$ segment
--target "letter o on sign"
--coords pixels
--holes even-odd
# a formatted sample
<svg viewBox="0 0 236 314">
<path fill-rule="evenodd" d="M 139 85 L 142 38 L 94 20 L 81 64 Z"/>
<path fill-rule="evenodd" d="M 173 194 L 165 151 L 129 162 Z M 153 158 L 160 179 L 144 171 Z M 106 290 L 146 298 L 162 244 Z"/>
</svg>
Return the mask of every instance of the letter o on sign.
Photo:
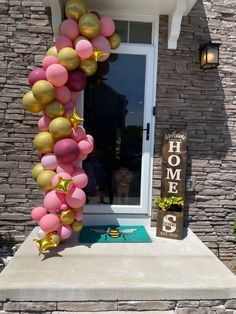
<svg viewBox="0 0 236 314">
<path fill-rule="evenodd" d="M 177 155 L 172 155 L 170 156 L 169 156 L 168 160 L 168 164 L 169 164 L 173 167 L 177 166 L 179 165 L 181 161 L 179 156 Z"/>
</svg>

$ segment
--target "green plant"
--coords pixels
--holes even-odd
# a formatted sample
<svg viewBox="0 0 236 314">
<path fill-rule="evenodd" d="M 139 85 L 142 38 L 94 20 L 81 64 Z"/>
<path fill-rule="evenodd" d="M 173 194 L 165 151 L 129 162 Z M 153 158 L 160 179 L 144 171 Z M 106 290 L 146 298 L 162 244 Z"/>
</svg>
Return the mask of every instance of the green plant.
<svg viewBox="0 0 236 314">
<path fill-rule="evenodd" d="M 154 206 L 158 207 L 160 210 L 165 211 L 169 210 L 174 211 L 181 211 L 184 205 L 184 201 L 182 197 L 178 197 L 172 196 L 173 197 L 158 198 L 154 199 Z"/>
<path fill-rule="evenodd" d="M 236 220 L 235 220 L 232 228 L 232 232 L 235 237 L 236 237 Z"/>
</svg>

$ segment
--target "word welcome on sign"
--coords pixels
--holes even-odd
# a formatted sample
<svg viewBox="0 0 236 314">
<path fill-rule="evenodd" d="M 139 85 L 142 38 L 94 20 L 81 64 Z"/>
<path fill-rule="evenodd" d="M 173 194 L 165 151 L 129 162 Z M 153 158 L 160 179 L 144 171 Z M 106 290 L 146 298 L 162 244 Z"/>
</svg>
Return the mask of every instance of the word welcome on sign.
<svg viewBox="0 0 236 314">
<path fill-rule="evenodd" d="M 185 192 L 186 161 L 187 157 L 187 135 L 186 131 L 181 131 L 167 130 L 164 135 L 162 150 L 162 167 L 161 190 L 161 198 L 175 196 L 184 198 Z M 176 239 L 183 239 L 183 212 L 167 211 L 158 210 L 157 223 L 157 236 L 158 236 Z"/>
</svg>

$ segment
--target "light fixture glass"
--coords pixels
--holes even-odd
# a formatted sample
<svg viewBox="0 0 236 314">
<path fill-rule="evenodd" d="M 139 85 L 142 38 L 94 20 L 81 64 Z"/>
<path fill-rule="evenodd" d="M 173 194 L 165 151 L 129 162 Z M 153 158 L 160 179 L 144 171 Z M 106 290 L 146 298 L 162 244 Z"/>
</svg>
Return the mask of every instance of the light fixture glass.
<svg viewBox="0 0 236 314">
<path fill-rule="evenodd" d="M 219 64 L 219 48 L 220 44 L 216 43 L 210 43 L 212 42 L 203 45 L 200 45 L 199 52 L 200 50 L 200 68 L 203 69 L 211 69 L 216 68 Z"/>
</svg>

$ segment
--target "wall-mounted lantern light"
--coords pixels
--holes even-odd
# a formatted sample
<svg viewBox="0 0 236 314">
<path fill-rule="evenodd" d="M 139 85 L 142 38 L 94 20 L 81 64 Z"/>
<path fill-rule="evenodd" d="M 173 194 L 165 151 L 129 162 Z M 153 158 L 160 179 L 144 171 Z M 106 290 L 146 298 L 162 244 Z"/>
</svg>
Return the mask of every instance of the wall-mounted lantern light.
<svg viewBox="0 0 236 314">
<path fill-rule="evenodd" d="M 200 68 L 203 69 L 212 69 L 216 68 L 219 64 L 219 50 L 220 44 L 216 43 L 213 43 L 209 42 L 209 43 L 201 45 L 200 46 L 199 50 L 200 52 Z"/>
</svg>

